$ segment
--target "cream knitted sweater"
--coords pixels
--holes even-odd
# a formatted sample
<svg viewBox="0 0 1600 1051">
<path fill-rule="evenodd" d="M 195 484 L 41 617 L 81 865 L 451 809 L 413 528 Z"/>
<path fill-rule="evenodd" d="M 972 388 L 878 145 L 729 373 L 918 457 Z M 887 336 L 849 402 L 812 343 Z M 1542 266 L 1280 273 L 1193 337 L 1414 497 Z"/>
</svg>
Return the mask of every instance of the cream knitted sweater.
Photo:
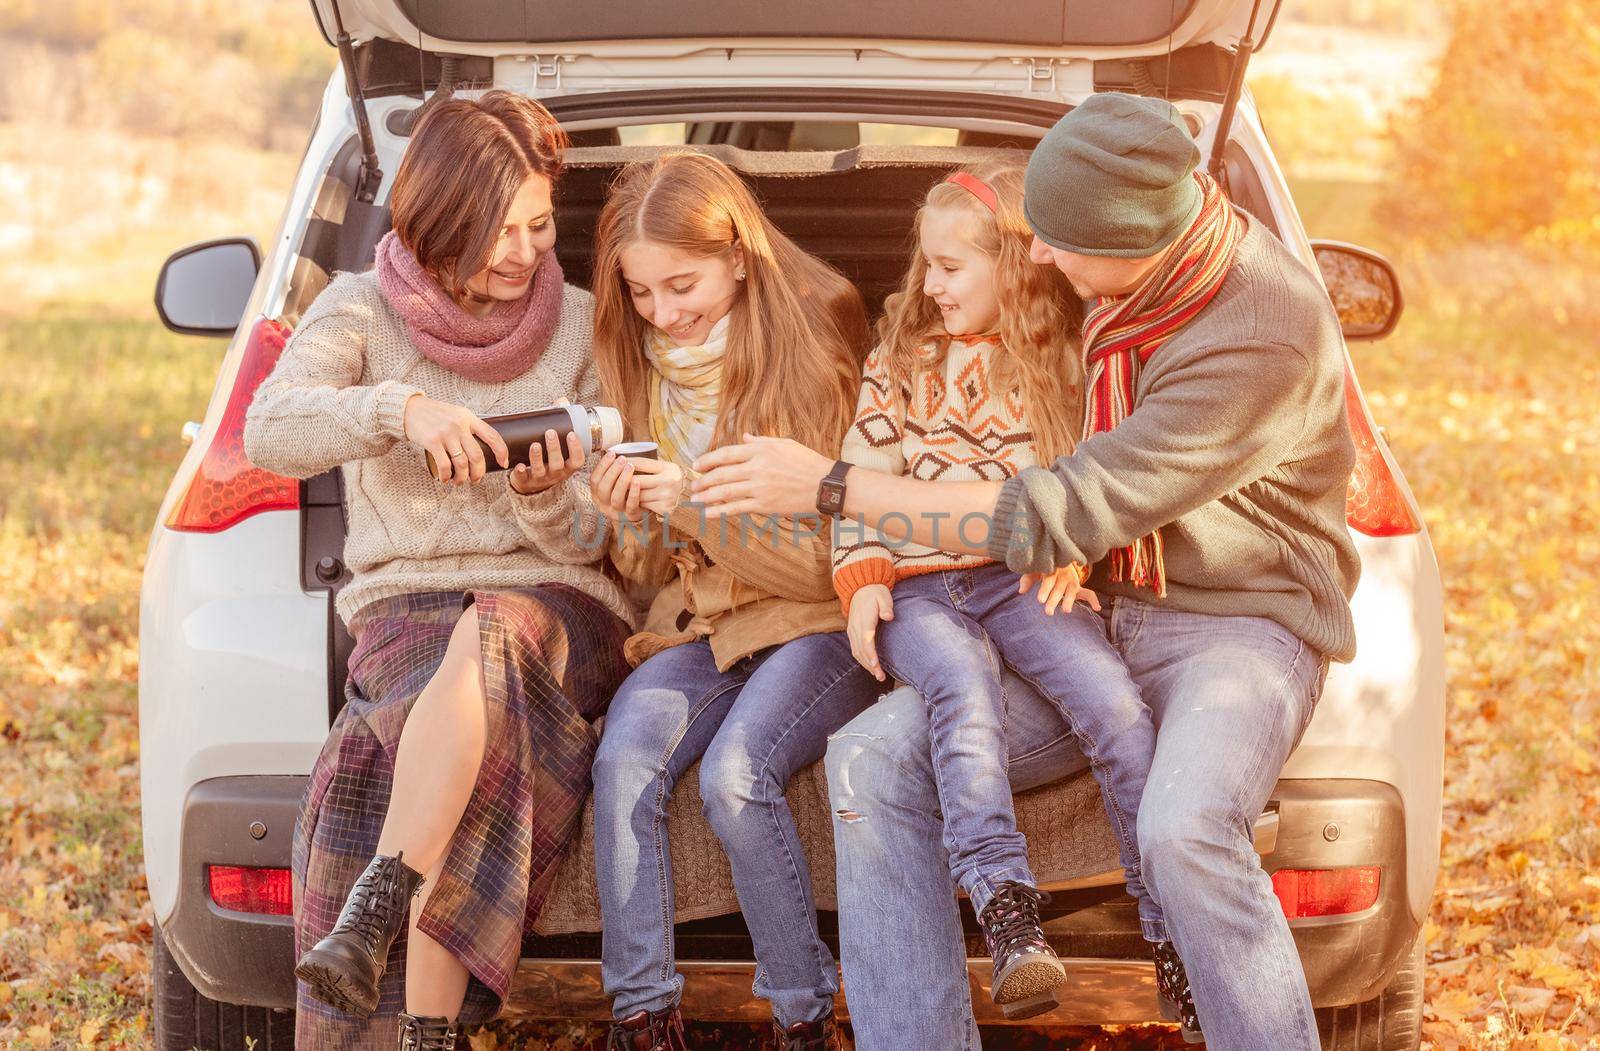
<svg viewBox="0 0 1600 1051">
<path fill-rule="evenodd" d="M 591 499 L 586 471 L 543 493 L 523 497 L 509 487 L 509 472 L 492 472 L 477 484 L 457 488 L 431 478 L 421 450 L 404 439 L 403 413 L 408 398 L 417 393 L 465 407 L 482 417 L 525 411 L 567 400 L 596 405 L 601 394 L 591 350 L 594 301 L 588 292 L 566 285 L 559 324 L 534 368 L 508 383 L 478 382 L 459 376 L 423 357 L 411 342 L 404 324 L 381 293 L 375 272 L 339 274 L 311 306 L 249 408 L 245 430 L 245 453 L 258 467 L 291 477 L 307 478 L 341 465 L 344 473 L 347 526 L 344 557 L 354 577 L 338 596 L 337 610 L 347 623 L 361 606 L 377 598 L 407 593 L 523 587 L 557 582 L 579 588 L 633 624 L 635 611 L 617 583 L 601 569 L 606 549 L 604 521 Z"/>
</svg>

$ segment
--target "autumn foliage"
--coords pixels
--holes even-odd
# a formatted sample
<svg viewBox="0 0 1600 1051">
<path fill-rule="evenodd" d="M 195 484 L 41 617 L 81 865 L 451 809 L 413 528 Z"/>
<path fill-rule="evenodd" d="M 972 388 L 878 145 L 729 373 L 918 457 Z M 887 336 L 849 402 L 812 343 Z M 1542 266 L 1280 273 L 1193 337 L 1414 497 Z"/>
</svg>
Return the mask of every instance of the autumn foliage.
<svg viewBox="0 0 1600 1051">
<path fill-rule="evenodd" d="M 1454 0 L 1454 25 L 1430 91 L 1393 123 L 1394 173 L 1386 209 L 1388 217 L 1410 232 L 1437 241 L 1539 241 L 1559 247 L 1600 247 L 1600 0 L 1507 3 L 1502 0 Z"/>
</svg>

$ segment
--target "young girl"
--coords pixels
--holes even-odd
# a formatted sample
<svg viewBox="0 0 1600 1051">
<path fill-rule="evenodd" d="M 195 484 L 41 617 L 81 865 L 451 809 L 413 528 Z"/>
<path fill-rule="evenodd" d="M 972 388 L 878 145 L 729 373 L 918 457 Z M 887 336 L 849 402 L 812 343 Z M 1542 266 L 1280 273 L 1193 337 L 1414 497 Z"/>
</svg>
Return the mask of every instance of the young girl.
<svg viewBox="0 0 1600 1051">
<path fill-rule="evenodd" d="M 828 736 L 876 699 L 875 680 L 855 662 L 829 578 L 830 544 L 818 521 L 805 530 L 760 516 L 751 532 L 679 505 L 687 465 L 709 448 L 754 430 L 789 435 L 817 450 L 836 450 L 849 423 L 867 332 L 861 297 L 845 279 L 772 228 L 737 173 L 703 154 L 678 154 L 628 168 L 615 183 L 597 228 L 595 352 L 608 402 L 624 408 L 635 436 L 658 443 L 660 460 L 602 458 L 593 472 L 593 497 L 613 523 L 613 559 L 627 579 L 661 589 L 626 653 L 636 667 L 612 701 L 594 769 L 597 874 L 604 921 L 602 975 L 617 1018 L 609 1046 L 638 1051 L 682 1048 L 681 992 L 673 960 L 674 891 L 664 818 L 676 780 L 699 758 L 703 812 L 724 846 L 760 966 L 753 991 L 771 1002 L 781 1049 L 837 1048 L 832 1013 L 838 969 L 817 931 L 808 867 L 783 791 L 792 773 L 822 757 Z"/>
<path fill-rule="evenodd" d="M 1156 742 L 1149 712 L 1093 609 L 1076 601 L 1087 572 L 1080 566 L 1065 566 L 1041 582 L 1036 599 L 1003 564 L 885 539 L 873 529 L 843 522 L 836 531 L 834 577 L 856 659 L 881 680 L 885 673 L 914 687 L 928 706 L 933 757 L 953 877 L 968 893 L 993 955 L 992 997 L 1014 1019 L 1053 1009 L 1065 973 L 1039 927 L 1037 891 L 1014 815 L 1005 757 L 1000 664 L 1003 660 L 1060 708 L 1099 782 L 1146 938 L 1166 942 L 1162 913 L 1142 885 L 1134 831 L 1137 810 Z M 902 290 L 888 298 L 877 347 L 867 361 L 856 414 L 843 446 L 843 460 L 873 470 L 939 481 L 1000 480 L 1071 451 L 1080 402 L 1072 334 L 1080 329 L 1078 304 L 1058 272 L 1030 263 L 1031 231 L 1022 214 L 1023 167 L 995 164 L 954 173 L 931 189 L 918 216 L 919 237 Z"/>
</svg>

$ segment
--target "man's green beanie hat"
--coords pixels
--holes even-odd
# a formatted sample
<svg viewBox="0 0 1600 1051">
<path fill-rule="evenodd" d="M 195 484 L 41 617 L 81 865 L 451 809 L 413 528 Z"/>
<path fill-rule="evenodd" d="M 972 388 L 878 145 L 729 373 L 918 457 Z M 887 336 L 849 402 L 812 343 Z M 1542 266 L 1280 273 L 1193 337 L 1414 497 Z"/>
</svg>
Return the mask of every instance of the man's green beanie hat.
<svg viewBox="0 0 1600 1051">
<path fill-rule="evenodd" d="M 1192 174 L 1201 157 L 1180 113 L 1167 101 L 1118 93 L 1092 94 L 1053 126 L 1036 147 L 1026 169 L 1024 212 L 1031 227 L 1044 242 L 1060 249 L 1084 255 L 1138 258 L 1154 255 L 1174 241 L 1199 214 L 1203 194 Z"/>
</svg>

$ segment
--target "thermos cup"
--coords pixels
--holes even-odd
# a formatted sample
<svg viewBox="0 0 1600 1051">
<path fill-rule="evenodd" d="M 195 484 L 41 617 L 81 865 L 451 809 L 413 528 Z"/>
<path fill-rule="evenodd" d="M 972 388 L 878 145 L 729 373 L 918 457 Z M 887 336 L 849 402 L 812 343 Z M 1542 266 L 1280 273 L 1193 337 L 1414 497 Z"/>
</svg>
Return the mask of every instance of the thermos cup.
<svg viewBox="0 0 1600 1051">
<path fill-rule="evenodd" d="M 554 430 L 560 438 L 563 450 L 567 448 L 568 435 L 577 432 L 586 457 L 621 442 L 623 431 L 622 415 L 615 407 L 567 405 L 543 408 L 528 412 L 487 418 L 483 421 L 492 426 L 506 443 L 510 460 L 509 467 L 529 464 L 535 455 L 542 461 L 544 456 L 544 438 L 546 431 Z M 502 470 L 494 453 L 482 439 L 476 439 L 482 450 L 488 471 Z M 435 479 L 439 478 L 438 468 L 432 453 L 426 455 L 429 471 Z"/>
<path fill-rule="evenodd" d="M 609 446 L 605 451 L 624 457 L 655 460 L 659 459 L 659 451 L 657 442 L 645 441 L 636 441 L 627 443 Z"/>
</svg>

